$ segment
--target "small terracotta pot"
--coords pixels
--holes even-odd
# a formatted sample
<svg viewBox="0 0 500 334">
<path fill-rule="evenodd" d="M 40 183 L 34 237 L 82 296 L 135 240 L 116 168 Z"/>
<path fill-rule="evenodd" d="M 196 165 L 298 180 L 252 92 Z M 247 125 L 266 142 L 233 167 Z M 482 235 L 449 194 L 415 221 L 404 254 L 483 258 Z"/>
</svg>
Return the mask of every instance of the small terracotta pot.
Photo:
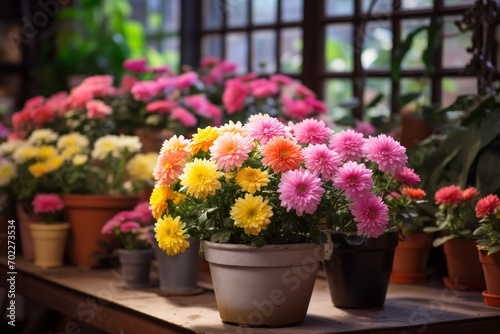
<svg viewBox="0 0 500 334">
<path fill-rule="evenodd" d="M 489 255 L 487 250 L 479 250 L 479 259 L 482 265 L 484 273 L 486 284 L 486 291 L 483 293 L 485 304 L 495 306 L 500 306 L 500 252 Z"/>
<path fill-rule="evenodd" d="M 69 242 L 69 258 L 72 264 L 87 266 L 97 266 L 101 263 L 91 255 L 95 252 L 100 250 L 97 243 L 98 238 L 111 244 L 112 239 L 112 235 L 102 235 L 101 230 L 105 223 L 120 211 L 125 211 L 132 210 L 138 202 L 138 196 L 122 196 L 90 195 L 63 194 L 61 197 L 65 205 L 64 214 L 65 220 L 69 222 L 71 226 Z"/>
<path fill-rule="evenodd" d="M 465 290 L 479 290 L 484 289 L 485 285 L 483 273 L 481 264 L 477 255 L 476 240 L 454 239 L 444 242 L 443 249 L 445 254 L 448 271 L 448 276 L 443 278 L 446 287 L 450 289 Z"/>
<path fill-rule="evenodd" d="M 172 131 L 164 129 L 156 129 L 136 128 L 133 133 L 140 138 L 142 145 L 141 153 L 155 152 L 159 152 L 162 146 L 163 142 L 173 136 L 174 134 Z"/>
<path fill-rule="evenodd" d="M 395 250 L 394 260 L 390 280 L 390 282 L 412 284 L 426 282 L 426 272 L 429 253 L 432 246 L 432 241 L 433 235 L 429 233 L 406 233 L 407 240 L 401 236 L 399 238 L 399 243 Z"/>
<path fill-rule="evenodd" d="M 432 134 L 432 130 L 429 126 L 426 120 L 422 117 L 417 117 L 414 115 L 405 115 L 401 117 L 402 126 L 401 145 L 406 147 L 408 151 L 414 147 L 421 141 L 427 138 Z"/>
<path fill-rule="evenodd" d="M 68 231 L 70 227 L 69 223 L 57 222 L 59 223 L 47 224 L 42 222 L 30 223 L 30 227 L 34 243 L 35 255 L 35 260 L 34 264 L 42 268 L 59 267 L 63 265 L 63 261 L 64 253 Z"/>
</svg>

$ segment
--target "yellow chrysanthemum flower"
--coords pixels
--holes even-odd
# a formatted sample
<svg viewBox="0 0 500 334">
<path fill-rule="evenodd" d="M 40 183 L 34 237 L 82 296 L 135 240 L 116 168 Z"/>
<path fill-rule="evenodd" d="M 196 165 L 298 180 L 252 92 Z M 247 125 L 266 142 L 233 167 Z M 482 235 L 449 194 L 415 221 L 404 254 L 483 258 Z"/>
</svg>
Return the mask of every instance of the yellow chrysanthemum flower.
<svg viewBox="0 0 500 334">
<path fill-rule="evenodd" d="M 216 128 L 210 127 L 212 126 L 208 126 L 204 129 L 199 128 L 197 133 L 193 135 L 191 143 L 189 147 L 190 150 L 193 155 L 197 153 L 201 150 L 208 153 L 210 147 L 213 143 L 219 136 L 219 133 Z"/>
<path fill-rule="evenodd" d="M 257 191 L 260 191 L 261 187 L 265 186 L 269 183 L 268 173 L 267 171 L 263 171 L 249 167 L 245 167 L 239 171 L 236 177 L 236 183 L 241 187 L 243 191 L 249 192 L 253 194 Z"/>
<path fill-rule="evenodd" d="M 272 208 L 268 204 L 268 200 L 264 201 L 262 196 L 257 196 L 255 197 L 251 194 L 246 194 L 244 198 L 238 198 L 231 209 L 230 216 L 234 221 L 236 226 L 244 228 L 245 234 L 257 236 L 261 230 L 267 229 L 267 225 L 272 221 L 270 219 L 273 215 Z"/>
<path fill-rule="evenodd" d="M 93 151 L 92 152 L 92 158 L 100 160 L 103 160 L 110 154 L 115 157 L 120 158 L 120 144 L 117 136 L 107 135 L 100 138 L 95 142 Z"/>
<path fill-rule="evenodd" d="M 0 187 L 3 187 L 9 184 L 12 179 L 16 176 L 16 169 L 15 165 L 11 162 L 7 160 L 0 160 Z"/>
<path fill-rule="evenodd" d="M 69 145 L 64 148 L 61 154 L 61 155 L 65 160 L 69 160 L 73 158 L 74 156 L 80 154 L 78 153 L 82 153 L 82 148 L 76 145 Z"/>
<path fill-rule="evenodd" d="M 150 181 L 154 180 L 153 173 L 157 163 L 158 154 L 154 152 L 143 154 L 138 154 L 133 157 L 127 164 L 126 168 L 128 173 L 133 179 L 137 180 Z"/>
<path fill-rule="evenodd" d="M 180 217 L 176 217 L 174 220 L 170 215 L 164 219 L 162 218 L 158 219 L 154 229 L 155 233 L 155 237 L 158 242 L 159 246 L 162 250 L 165 250 L 168 255 L 176 255 L 182 252 L 183 253 L 190 244 L 186 239 L 189 238 L 189 234 L 186 234 L 184 230 L 186 224 L 180 221 Z"/>
<path fill-rule="evenodd" d="M 60 149 L 65 149 L 69 147 L 77 147 L 81 150 L 83 150 L 87 149 L 89 145 L 89 141 L 88 138 L 83 135 L 79 133 L 74 132 L 69 134 L 63 135 L 60 137 L 57 143 L 57 148 Z"/>
<path fill-rule="evenodd" d="M 152 213 L 154 218 L 156 219 L 160 218 L 163 213 L 168 207 L 167 200 L 172 199 L 173 191 L 170 187 L 162 185 L 157 185 L 153 190 L 150 197 L 150 202 L 149 202 L 152 207 Z M 168 215 L 168 210 L 167 213 Z"/>
<path fill-rule="evenodd" d="M 88 156 L 84 154 L 78 154 L 80 155 L 76 155 L 72 158 L 72 162 L 75 166 L 79 166 L 82 165 L 86 163 L 88 159 Z"/>
<path fill-rule="evenodd" d="M 181 194 L 183 193 L 174 192 L 173 196 L 172 194 L 172 199 L 174 204 L 178 205 L 184 201 L 186 196 L 187 195 Z"/>
<path fill-rule="evenodd" d="M 16 163 L 23 163 L 33 158 L 37 157 L 38 153 L 38 149 L 36 147 L 28 145 L 23 145 L 16 149 L 13 154 L 13 158 Z"/>
<path fill-rule="evenodd" d="M 43 159 L 41 160 L 46 160 L 56 155 L 57 153 L 55 147 L 47 145 L 42 145 L 44 146 L 40 146 L 38 150 L 38 158 Z"/>
<path fill-rule="evenodd" d="M 33 131 L 28 139 L 29 142 L 33 144 L 44 144 L 51 143 L 56 141 L 58 137 L 58 134 L 52 130 L 50 129 L 44 128 L 42 129 L 38 129 Z"/>
<path fill-rule="evenodd" d="M 217 170 L 217 166 L 215 162 L 209 160 L 196 158 L 194 161 L 186 165 L 184 169 L 183 174 L 179 176 L 182 185 L 187 187 L 187 194 L 197 198 L 203 198 L 210 194 L 210 195 L 214 195 L 217 189 L 221 188 L 221 184 L 218 179 L 224 174 Z"/>
<path fill-rule="evenodd" d="M 42 162 L 38 162 L 33 164 L 28 167 L 29 172 L 36 178 L 38 178 L 50 172 L 49 166 L 46 163 Z"/>
</svg>

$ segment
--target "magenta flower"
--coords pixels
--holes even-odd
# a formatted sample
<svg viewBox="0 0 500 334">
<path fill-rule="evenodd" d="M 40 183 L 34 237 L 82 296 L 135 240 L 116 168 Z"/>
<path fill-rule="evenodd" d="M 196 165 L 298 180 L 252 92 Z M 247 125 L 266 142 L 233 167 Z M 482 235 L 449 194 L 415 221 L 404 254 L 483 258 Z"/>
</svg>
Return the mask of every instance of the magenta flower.
<svg viewBox="0 0 500 334">
<path fill-rule="evenodd" d="M 145 102 L 149 102 L 152 98 L 158 95 L 160 91 L 160 87 L 158 83 L 154 81 L 139 81 L 133 85 L 131 92 L 135 99 L 139 101 Z"/>
<path fill-rule="evenodd" d="M 316 211 L 317 207 L 320 202 L 325 190 L 322 186 L 322 181 L 313 174 L 306 170 L 298 169 L 300 170 L 289 170 L 282 175 L 282 178 L 277 191 L 280 193 L 279 199 L 281 200 L 281 205 L 286 208 L 288 213 L 291 209 L 295 209 L 298 216 L 301 216 L 304 212 L 308 214 L 312 214 Z"/>
<path fill-rule="evenodd" d="M 143 57 L 145 58 L 135 59 L 131 59 L 125 60 L 124 64 L 123 62 L 123 67 L 130 72 L 141 73 L 145 72 L 147 67 L 146 65 L 147 61 L 147 58 Z"/>
<path fill-rule="evenodd" d="M 121 211 L 114 216 L 108 221 L 106 223 L 102 228 L 101 230 L 101 234 L 112 234 L 115 228 L 119 227 L 122 222 L 127 221 L 134 221 L 140 219 L 141 215 L 140 213 L 133 211 Z"/>
<path fill-rule="evenodd" d="M 274 74 L 270 76 L 270 80 L 275 83 L 279 85 L 287 85 L 291 84 L 294 80 L 294 79 L 288 76 L 281 74 Z"/>
<path fill-rule="evenodd" d="M 324 143 L 320 145 L 311 145 L 303 149 L 302 152 L 305 159 L 305 165 L 308 171 L 312 173 L 317 176 L 321 176 L 321 178 L 325 181 L 333 180 L 334 176 L 342 162 L 339 156 L 336 152 L 329 149 Z"/>
<path fill-rule="evenodd" d="M 252 95 L 256 98 L 262 98 L 272 96 L 278 93 L 279 89 L 278 85 L 275 83 L 269 80 L 265 79 L 259 79 L 249 83 L 250 91 L 251 95 Z"/>
<path fill-rule="evenodd" d="M 299 96 L 299 98 L 305 98 L 310 97 L 315 99 L 316 98 L 316 94 L 311 90 L 307 87 L 301 84 L 300 84 L 296 86 L 295 90 L 295 94 Z"/>
<path fill-rule="evenodd" d="M 269 116 L 270 115 L 257 114 L 250 117 L 247 124 L 243 128 L 244 130 L 251 138 L 259 140 L 261 145 L 264 145 L 267 141 L 276 136 L 288 136 L 288 133 L 283 124 L 276 119 Z"/>
<path fill-rule="evenodd" d="M 294 134 L 296 138 L 299 143 L 308 144 L 323 144 L 327 142 L 329 138 L 332 133 L 332 130 L 326 127 L 325 122 L 312 119 L 307 119 L 297 124 L 293 125 Z"/>
<path fill-rule="evenodd" d="M 146 111 L 151 113 L 156 112 L 160 114 L 164 114 L 170 112 L 172 108 L 173 108 L 179 105 L 176 101 L 160 100 L 162 101 L 156 101 L 149 103 L 146 107 Z"/>
<path fill-rule="evenodd" d="M 333 135 L 331 138 L 329 148 L 335 150 L 340 156 L 342 160 L 347 161 L 360 161 L 363 154 L 363 146 L 365 142 L 363 135 L 352 130 L 348 129 L 347 131 L 342 131 Z"/>
<path fill-rule="evenodd" d="M 64 208 L 64 204 L 61 198 L 56 194 L 36 194 L 32 202 L 34 213 L 54 213 Z"/>
<path fill-rule="evenodd" d="M 120 231 L 123 233 L 127 233 L 135 230 L 139 228 L 140 227 L 139 223 L 138 223 L 134 221 L 125 221 L 127 222 L 123 222 L 120 226 Z"/>
<path fill-rule="evenodd" d="M 242 137 L 239 133 L 225 132 L 215 140 L 213 144 L 210 148 L 210 151 L 212 159 L 216 160 L 218 168 L 227 172 L 238 167 L 241 167 L 243 163 L 248 157 L 249 152 L 254 148 L 254 144 L 250 137 Z"/>
<path fill-rule="evenodd" d="M 220 64 L 221 60 L 219 57 L 212 56 L 208 56 L 206 57 L 202 57 L 200 60 L 200 70 L 205 71 L 206 71 L 215 66 L 219 64 Z"/>
<path fill-rule="evenodd" d="M 185 97 L 184 100 L 189 107 L 193 108 L 194 112 L 199 115 L 209 119 L 214 119 L 218 125 L 222 122 L 222 113 L 219 107 L 213 104 L 202 94 L 196 94 L 198 95 L 193 95 Z"/>
<path fill-rule="evenodd" d="M 197 82 L 198 78 L 198 74 L 194 72 L 188 72 L 178 76 L 175 81 L 176 87 L 182 91 L 187 91 Z"/>
<path fill-rule="evenodd" d="M 177 120 L 181 122 L 184 125 L 190 127 L 194 126 L 197 124 L 197 120 L 195 116 L 187 110 L 184 108 L 180 107 L 176 107 L 171 110 L 171 119 Z"/>
<path fill-rule="evenodd" d="M 373 185 L 372 172 L 371 170 L 366 168 L 365 164 L 359 164 L 354 161 L 347 161 L 344 165 L 340 167 L 334 177 L 333 181 L 334 187 L 342 189 L 346 194 L 346 198 L 353 199 L 359 195 L 370 191 Z"/>
<path fill-rule="evenodd" d="M 86 108 L 88 112 L 87 115 L 90 118 L 104 119 L 106 116 L 111 115 L 112 111 L 112 108 L 103 102 L 99 100 L 91 100 L 86 103 Z"/>
<path fill-rule="evenodd" d="M 287 116 L 291 118 L 296 119 L 300 121 L 304 119 L 310 115 L 314 111 L 314 107 L 308 103 L 302 100 L 294 100 L 284 95 L 281 96 L 284 104 L 283 109 L 283 113 Z"/>
<path fill-rule="evenodd" d="M 141 222 L 142 226 L 151 224 L 152 222 L 153 216 L 152 211 L 151 211 L 149 202 L 143 202 L 138 204 L 137 204 L 135 208 L 133 210 L 137 215 Z"/>
<path fill-rule="evenodd" d="M 380 170 L 386 173 L 390 172 L 394 173 L 402 170 L 407 161 L 407 157 L 405 153 L 406 149 L 398 142 L 391 137 L 381 133 L 379 136 L 368 138 L 363 148 L 366 154 L 366 158 L 378 164 Z"/>
<path fill-rule="evenodd" d="M 394 175 L 394 179 L 395 179 L 403 183 L 407 186 L 411 186 L 416 184 L 420 182 L 420 177 L 414 171 L 414 169 L 411 169 L 405 166 L 400 172 L 396 172 Z"/>
<path fill-rule="evenodd" d="M 375 238 L 382 235 L 389 221 L 388 215 L 389 211 L 388 207 L 383 203 L 382 198 L 370 193 L 366 193 L 362 196 L 358 196 L 349 207 L 354 217 L 354 221 L 357 222 L 358 235 L 366 234 L 368 237 Z"/>
<path fill-rule="evenodd" d="M 248 86 L 240 80 L 236 79 L 231 79 L 226 82 L 226 87 L 223 93 L 222 98 L 223 103 L 228 113 L 228 114 L 232 114 L 243 109 L 246 98 L 249 92 Z"/>
<path fill-rule="evenodd" d="M 327 113 L 327 108 L 324 102 L 321 101 L 311 97 L 307 97 L 303 100 L 312 107 L 314 111 L 318 112 L 319 113 Z"/>
<path fill-rule="evenodd" d="M 367 136 L 375 134 L 376 130 L 374 126 L 372 124 L 358 120 L 356 118 L 355 122 L 356 128 L 353 130 L 360 133 L 364 135 L 365 136 Z"/>
</svg>

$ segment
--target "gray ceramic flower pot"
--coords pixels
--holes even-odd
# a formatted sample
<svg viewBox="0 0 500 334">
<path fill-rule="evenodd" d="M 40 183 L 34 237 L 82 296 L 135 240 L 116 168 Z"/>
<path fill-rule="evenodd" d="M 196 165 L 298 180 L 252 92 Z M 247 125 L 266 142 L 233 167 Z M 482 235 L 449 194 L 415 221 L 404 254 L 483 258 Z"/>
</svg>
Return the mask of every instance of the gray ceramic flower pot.
<svg viewBox="0 0 500 334">
<path fill-rule="evenodd" d="M 135 250 L 131 250 L 119 249 L 119 257 L 122 268 L 122 275 L 126 285 L 132 288 L 145 288 L 150 286 L 150 276 L 151 262 L 153 258 L 153 249 Z"/>
</svg>

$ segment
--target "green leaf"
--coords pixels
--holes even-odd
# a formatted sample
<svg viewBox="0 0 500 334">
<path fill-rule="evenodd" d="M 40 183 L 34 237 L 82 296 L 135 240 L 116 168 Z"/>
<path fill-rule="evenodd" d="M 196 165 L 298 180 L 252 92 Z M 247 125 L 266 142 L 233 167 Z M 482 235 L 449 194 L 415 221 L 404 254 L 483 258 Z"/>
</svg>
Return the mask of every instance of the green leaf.
<svg viewBox="0 0 500 334">
<path fill-rule="evenodd" d="M 257 248 L 260 248 L 264 246 L 265 245 L 265 241 L 264 238 L 260 237 L 254 237 L 251 242 L 251 246 L 253 246 Z"/>
<path fill-rule="evenodd" d="M 400 108 L 413 101 L 419 98 L 422 94 L 423 93 L 414 92 L 413 93 L 409 93 L 401 95 L 398 98 L 398 105 Z"/>
<path fill-rule="evenodd" d="M 488 232 L 482 227 L 480 227 L 476 229 L 473 233 L 474 236 L 478 236 L 480 237 L 486 235 Z"/>
<path fill-rule="evenodd" d="M 371 102 L 369 102 L 366 106 L 366 108 L 371 108 L 376 106 L 381 102 L 384 97 L 385 96 L 381 93 L 378 94 L 378 95 L 373 98 Z"/>
<path fill-rule="evenodd" d="M 423 231 L 427 233 L 432 233 L 441 231 L 442 229 L 439 228 L 434 226 L 426 226 L 428 227 L 424 227 Z"/>
<path fill-rule="evenodd" d="M 451 235 L 450 235 L 438 238 L 436 238 L 433 242 L 433 247 L 438 247 L 442 245 L 447 241 L 455 238 L 455 236 Z"/>
<path fill-rule="evenodd" d="M 342 224 L 342 220 L 341 216 L 337 213 L 333 211 L 330 211 L 326 218 L 327 228 L 331 230 L 332 230 L 334 226 L 339 226 Z"/>
<path fill-rule="evenodd" d="M 419 33 L 428 28 L 424 26 L 425 27 L 420 27 L 411 32 L 407 37 L 405 41 L 401 42 L 398 49 L 396 49 L 394 58 L 392 62 L 391 69 L 391 76 L 393 80 L 398 81 L 400 77 L 400 72 L 401 64 L 404 58 L 408 52 L 411 48 L 413 41 L 414 37 Z"/>
<path fill-rule="evenodd" d="M 426 67 L 428 73 L 431 74 L 435 73 L 435 55 L 442 42 L 442 37 L 441 39 L 442 31 L 442 19 L 436 16 L 432 16 L 430 24 L 427 30 L 427 35 L 428 45 L 427 49 L 423 52 L 422 56 L 422 60 Z"/>
<path fill-rule="evenodd" d="M 219 243 L 228 243 L 230 239 L 231 235 L 231 232 L 227 230 L 217 230 L 212 236 L 210 241 L 212 242 Z"/>
<path fill-rule="evenodd" d="M 500 245 L 497 245 L 489 247 L 488 255 L 491 255 L 495 253 L 500 251 Z"/>
</svg>

